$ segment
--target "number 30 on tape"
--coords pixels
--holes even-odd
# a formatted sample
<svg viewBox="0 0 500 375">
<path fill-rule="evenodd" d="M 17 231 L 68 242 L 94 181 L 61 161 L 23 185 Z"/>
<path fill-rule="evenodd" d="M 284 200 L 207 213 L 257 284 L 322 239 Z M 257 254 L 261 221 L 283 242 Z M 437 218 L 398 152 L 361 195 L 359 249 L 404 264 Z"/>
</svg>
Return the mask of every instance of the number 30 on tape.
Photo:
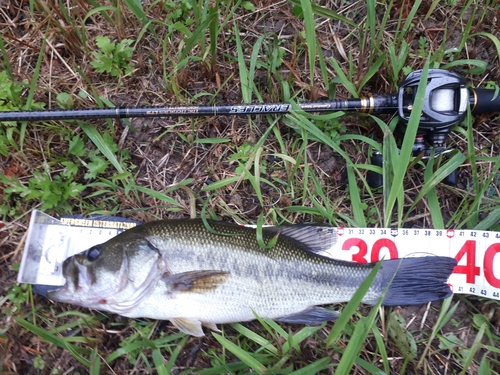
<svg viewBox="0 0 500 375">
<path fill-rule="evenodd" d="M 500 233 L 494 232 L 467 230 L 398 229 L 350 228 L 337 228 L 338 241 L 334 247 L 328 251 L 328 255 L 335 258 L 363 263 L 377 261 L 381 259 L 392 259 L 413 256 L 447 256 L 455 258 L 458 263 L 449 279 L 449 283 L 454 293 L 466 293 L 500 300 Z"/>
</svg>

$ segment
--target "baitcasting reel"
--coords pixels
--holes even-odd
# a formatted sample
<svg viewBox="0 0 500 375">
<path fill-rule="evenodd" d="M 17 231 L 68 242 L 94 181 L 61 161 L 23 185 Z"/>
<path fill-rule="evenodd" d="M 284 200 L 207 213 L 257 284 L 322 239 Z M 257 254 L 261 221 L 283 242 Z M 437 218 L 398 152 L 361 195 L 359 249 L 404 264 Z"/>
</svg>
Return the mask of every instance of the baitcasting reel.
<svg viewBox="0 0 500 375">
<path fill-rule="evenodd" d="M 466 86 L 466 79 L 458 74 L 438 69 L 429 69 L 428 78 L 422 111 L 418 125 L 417 134 L 412 152 L 414 157 L 429 158 L 434 151 L 434 157 L 453 151 L 445 148 L 445 140 L 452 127 L 462 122 L 467 112 L 467 106 L 470 102 L 470 93 Z M 399 131 L 404 132 L 408 126 L 422 72 L 422 69 L 409 74 L 400 86 L 398 94 L 398 101 Z M 368 183 L 374 189 L 382 186 L 382 175 L 368 170 Z M 371 160 L 372 165 L 382 166 L 382 154 L 377 152 L 372 155 Z M 457 171 L 453 171 L 443 182 L 454 186 L 457 182 Z"/>
</svg>

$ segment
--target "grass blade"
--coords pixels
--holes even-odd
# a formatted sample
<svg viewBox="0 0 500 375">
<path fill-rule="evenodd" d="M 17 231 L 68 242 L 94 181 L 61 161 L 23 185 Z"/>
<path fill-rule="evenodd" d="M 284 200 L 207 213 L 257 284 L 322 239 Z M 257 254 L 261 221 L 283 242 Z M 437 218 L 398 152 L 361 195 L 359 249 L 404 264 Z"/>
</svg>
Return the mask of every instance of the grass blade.
<svg viewBox="0 0 500 375">
<path fill-rule="evenodd" d="M 353 335 L 350 339 L 346 349 L 343 354 L 339 364 L 336 369 L 336 374 L 347 375 L 352 373 L 352 368 L 357 359 L 369 332 L 378 313 L 376 308 L 373 308 L 368 317 L 361 318 L 356 324 Z"/>
<path fill-rule="evenodd" d="M 252 86 L 249 80 L 249 73 L 246 67 L 245 58 L 243 53 L 243 49 L 239 30 L 236 24 L 234 27 L 234 32 L 237 50 L 237 54 L 239 71 L 240 80 L 242 97 L 244 103 L 251 103 L 252 91 Z"/>
<path fill-rule="evenodd" d="M 186 44 L 179 58 L 179 62 L 180 61 L 184 60 L 188 54 L 199 40 L 204 37 L 205 31 L 212 21 L 211 17 L 215 17 L 215 14 L 212 14 L 208 17 L 199 25 L 186 42 Z"/>
<path fill-rule="evenodd" d="M 471 348 L 466 358 L 465 357 L 464 365 L 462 370 L 461 375 L 466 375 L 468 372 L 472 363 L 477 352 L 483 345 L 481 341 L 482 340 L 488 324 L 486 322 L 481 325 L 479 330 L 475 338 Z"/>
<path fill-rule="evenodd" d="M 314 335 L 317 331 L 323 328 L 320 324 L 319 326 L 305 327 L 293 335 L 291 334 L 288 339 L 283 346 L 283 354 L 286 354 L 294 348 L 298 351 L 299 349 L 299 344 L 303 341 L 309 338 Z"/>
<path fill-rule="evenodd" d="M 226 349 L 232 353 L 237 357 L 243 362 L 250 367 L 255 371 L 260 374 L 267 372 L 266 367 L 256 359 L 249 353 L 238 346 L 224 337 L 214 332 L 213 335 L 220 344 Z"/>
<path fill-rule="evenodd" d="M 477 36 L 483 36 L 488 38 L 492 41 L 496 48 L 499 59 L 500 62 L 500 40 L 494 35 L 490 33 L 484 32 L 479 32 L 481 33 L 477 33 L 470 36 L 472 37 Z"/>
<path fill-rule="evenodd" d="M 143 25 L 148 27 L 149 31 L 158 38 L 157 34 L 154 28 L 148 18 L 143 8 L 142 3 L 140 0 L 124 0 L 124 1 L 127 6 L 132 12 L 140 21 Z"/>
<path fill-rule="evenodd" d="M 93 125 L 85 123 L 82 121 L 78 121 L 79 125 L 89 138 L 99 150 L 108 160 L 115 168 L 119 173 L 125 172 L 122 166 L 116 157 L 114 152 L 108 143 L 106 143 L 101 135 Z"/>
<path fill-rule="evenodd" d="M 42 46 L 40 50 L 35 68 L 33 72 L 33 77 L 30 84 L 29 89 L 28 95 L 26 101 L 26 109 L 29 109 L 33 103 L 34 94 L 36 89 L 44 54 L 46 42 L 47 35 L 43 36 Z M 27 126 L 27 122 L 25 121 L 21 123 L 20 136 L 19 142 L 21 151 L 23 151 L 23 149 L 26 133 Z"/>
<path fill-rule="evenodd" d="M 346 23 L 348 25 L 356 27 L 357 26 L 359 26 L 351 20 L 337 13 L 330 9 L 323 7 L 320 6 L 311 2 L 311 6 L 313 13 L 319 16 L 323 17 L 328 18 Z M 291 4 L 297 5 L 301 5 L 301 1 L 299 0 L 289 0 Z"/>
<path fill-rule="evenodd" d="M 95 346 L 90 355 L 90 362 L 89 375 L 97 375 L 101 374 L 100 364 L 101 362 L 101 358 L 98 353 L 97 348 Z"/>
<path fill-rule="evenodd" d="M 427 196 L 431 210 L 431 215 L 433 219 L 434 226 L 437 228 L 445 228 L 435 187 L 447 177 L 451 173 L 457 169 L 466 159 L 462 153 L 458 152 L 441 167 L 437 171 L 433 172 L 433 161 L 431 158 L 429 161 L 424 174 L 425 182 L 416 198 L 414 200 L 405 217 L 407 217 L 420 200 Z"/>
<path fill-rule="evenodd" d="M 355 363 L 364 369 L 371 375 L 387 375 L 391 373 L 390 371 L 385 372 L 380 369 L 371 363 L 368 362 L 358 357 L 355 361 Z"/>
<path fill-rule="evenodd" d="M 302 368 L 291 373 L 289 374 L 292 375 L 305 375 L 316 374 L 331 367 L 329 363 L 330 363 L 330 358 L 326 357 L 321 359 L 320 359 Z"/>
<path fill-rule="evenodd" d="M 327 345 L 330 346 L 339 338 L 343 331 L 346 325 L 357 310 L 363 298 L 369 289 L 373 282 L 379 270 L 382 265 L 382 262 L 378 262 L 367 277 L 362 283 L 351 299 L 342 311 L 341 315 L 339 317 L 336 321 L 327 339 Z M 368 332 L 371 326 L 366 328 Z M 373 310 L 377 310 L 374 307 Z"/>
<path fill-rule="evenodd" d="M 435 187 L 428 181 L 432 180 L 434 173 L 433 169 L 434 165 L 434 155 L 431 155 L 430 159 L 429 159 L 424 172 L 424 177 L 425 185 L 431 185 L 427 188 L 427 192 L 426 196 L 430 211 L 432 222 L 434 228 L 444 228 L 444 222 L 438 197 Z"/>
<path fill-rule="evenodd" d="M 257 66 L 258 58 L 261 48 L 265 36 L 263 34 L 262 36 L 258 38 L 253 47 L 250 59 L 250 64 L 248 72 L 248 82 L 250 101 L 252 100 L 252 94 L 255 86 L 254 82 L 255 72 Z M 256 89 L 256 93 L 258 96 L 258 93 Z"/>
<path fill-rule="evenodd" d="M 312 8 L 311 1 L 307 0 L 300 0 L 304 18 L 305 27 L 306 41 L 308 53 L 308 57 L 310 73 L 310 82 L 311 88 L 314 84 L 315 67 L 316 55 L 317 52 L 316 47 L 316 33 L 315 29 L 316 25 L 313 14 Z"/>
<path fill-rule="evenodd" d="M 348 79 L 343 70 L 337 61 L 333 58 L 332 58 L 329 60 L 333 67 L 337 76 L 336 80 L 339 84 L 340 83 L 346 87 L 350 94 L 353 98 L 358 98 L 359 96 L 357 91 L 358 91 L 355 86 L 350 79 Z"/>
<path fill-rule="evenodd" d="M 231 326 L 245 337 L 259 345 L 265 350 L 277 356 L 278 352 L 276 347 L 270 341 L 258 334 L 238 323 L 231 324 Z"/>
<path fill-rule="evenodd" d="M 368 27 L 370 34 L 370 45 L 376 45 L 376 39 L 377 23 L 375 7 L 376 7 L 376 1 L 374 0 L 367 0 L 367 19 Z"/>
<path fill-rule="evenodd" d="M 12 69 L 9 60 L 7 52 L 5 48 L 4 39 L 3 40 L 3 35 L 0 34 L 0 51 L 3 57 L 3 59 L 2 70 L 6 71 L 10 80 L 14 80 L 14 78 L 12 74 Z"/>
<path fill-rule="evenodd" d="M 165 365 L 160 349 L 157 348 L 152 351 L 152 357 L 155 368 L 158 374 L 159 375 L 166 375 L 170 374 Z"/>
<path fill-rule="evenodd" d="M 497 224 L 500 220 L 500 208 L 497 208 L 490 212 L 488 216 L 476 225 L 474 229 L 477 230 L 485 230 L 485 231 L 489 230 L 492 226 Z"/>
<path fill-rule="evenodd" d="M 69 351 L 75 359 L 77 359 L 83 366 L 90 367 L 90 361 L 83 357 L 80 353 L 88 354 L 90 351 L 89 349 L 85 349 L 77 346 L 72 345 L 65 340 L 54 335 L 50 332 L 31 323 L 23 319 L 15 317 L 15 319 L 18 324 L 42 338 L 44 341 L 49 342 L 64 349 Z"/>
<path fill-rule="evenodd" d="M 172 205 L 175 207 L 181 207 L 180 203 L 168 196 L 163 193 L 157 191 L 149 188 L 137 185 L 135 185 L 135 189 L 140 192 L 142 192 L 151 196 L 157 199 Z"/>
<path fill-rule="evenodd" d="M 398 155 L 391 151 L 391 161 L 390 165 L 394 172 L 390 185 L 391 189 L 385 202 L 385 216 L 384 221 L 385 227 L 389 227 L 392 220 L 392 213 L 396 202 L 401 196 L 404 190 L 403 182 L 406 174 L 407 167 L 412 156 L 412 149 L 419 125 L 420 115 L 422 111 L 425 95 L 425 90 L 427 83 L 429 64 L 427 61 L 425 68 L 422 71 L 422 76 L 421 76 L 412 110 L 406 130 L 402 146 Z M 401 213 L 403 211 L 397 210 Z M 401 205 L 402 203 L 400 198 Z"/>
<path fill-rule="evenodd" d="M 395 40 L 398 41 L 404 40 L 403 39 L 410 28 L 417 12 L 422 2 L 422 0 L 416 0 L 413 4 L 412 8 L 409 13 L 401 30 L 396 35 Z"/>
<path fill-rule="evenodd" d="M 113 352 L 108 355 L 105 362 L 112 362 L 120 357 L 136 351 L 139 349 L 143 349 L 147 348 L 152 349 L 157 349 L 156 345 L 150 340 L 138 340 L 119 348 Z"/>
<path fill-rule="evenodd" d="M 417 369 L 421 368 L 428 352 L 430 348 L 432 342 L 441 328 L 448 322 L 457 308 L 460 302 L 458 302 L 450 309 L 452 299 L 452 295 L 443 301 L 438 318 L 430 336 L 428 340 L 419 362 L 417 363 L 416 368 Z"/>
<path fill-rule="evenodd" d="M 379 370 L 381 374 L 390 374 L 391 370 L 391 368 L 389 364 L 388 357 L 389 357 L 387 353 L 386 346 L 383 339 L 382 335 L 377 327 L 372 327 L 372 333 L 374 337 L 377 344 L 377 348 L 380 352 L 380 356 L 384 367 L 384 371 L 381 371 L 381 370 L 377 368 L 378 372 Z M 362 366 L 366 369 L 368 370 L 369 369 L 360 364 Z M 359 357 L 356 363 L 360 360 Z M 369 373 L 373 373 L 375 372 L 371 372 Z"/>
<path fill-rule="evenodd" d="M 348 182 L 350 197 L 352 203 L 353 215 L 356 222 L 357 226 L 362 227 L 367 227 L 366 219 L 365 215 L 363 211 L 363 205 L 361 201 L 361 194 L 360 190 L 358 186 L 358 180 L 355 175 L 354 170 L 354 166 L 347 165 L 346 168 L 347 170 Z"/>
<path fill-rule="evenodd" d="M 380 57 L 371 65 L 369 70 L 368 71 L 364 76 L 360 84 L 359 83 L 358 91 L 360 91 L 368 82 L 379 70 L 382 65 L 385 61 L 386 55 L 386 53 L 382 53 Z"/>
</svg>

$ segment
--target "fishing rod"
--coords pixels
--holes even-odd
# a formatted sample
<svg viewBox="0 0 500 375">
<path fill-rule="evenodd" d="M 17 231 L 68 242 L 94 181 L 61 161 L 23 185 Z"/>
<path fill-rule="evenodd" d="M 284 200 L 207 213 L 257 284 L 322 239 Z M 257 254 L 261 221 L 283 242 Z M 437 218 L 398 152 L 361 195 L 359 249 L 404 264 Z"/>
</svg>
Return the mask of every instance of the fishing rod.
<svg viewBox="0 0 500 375">
<path fill-rule="evenodd" d="M 15 111 L 0 111 L 0 122 L 11 121 L 34 121 L 111 118 L 128 118 L 141 117 L 145 118 L 164 117 L 179 117 L 270 114 L 285 114 L 295 112 L 290 103 L 263 103 L 257 104 L 193 106 L 116 107 L 112 108 Z M 471 105 L 473 114 L 492 112 L 500 109 L 500 96 L 495 98 L 495 90 L 481 89 L 466 89 L 465 84 L 465 78 L 457 74 L 439 69 L 429 69 L 428 74 L 428 81 L 420 124 L 423 130 L 434 131 L 440 131 L 462 120 L 466 112 L 467 104 Z M 397 113 L 403 122 L 408 122 L 422 70 L 410 73 L 400 86 L 398 93 L 382 95 L 376 94 L 354 99 L 298 103 L 298 109 L 310 113 L 329 113 L 337 111 L 369 113 Z"/>
<path fill-rule="evenodd" d="M 495 89 L 475 89 L 467 88 L 465 78 L 455 73 L 439 69 L 429 69 L 423 105 L 414 147 L 415 157 L 422 152 L 425 159 L 434 152 L 435 156 L 445 152 L 444 141 L 452 127 L 462 122 L 466 116 L 468 104 L 473 115 L 487 113 L 500 112 L 500 96 Z M 20 111 L 0 111 L 0 122 L 11 121 L 36 121 L 111 118 L 136 118 L 212 116 L 235 115 L 280 114 L 294 113 L 295 109 L 290 103 L 262 103 L 255 104 L 196 106 L 119 107 L 115 108 Z M 398 114 L 400 126 L 407 127 L 421 77 L 422 69 L 409 74 L 401 84 L 397 93 L 382 95 L 376 94 L 354 99 L 299 103 L 297 108 L 308 113 L 329 113 L 338 111 L 380 114 Z M 373 154 L 372 163 L 380 166 L 382 162 L 381 154 Z M 375 187 L 379 182 L 375 181 L 370 186 Z"/>
</svg>

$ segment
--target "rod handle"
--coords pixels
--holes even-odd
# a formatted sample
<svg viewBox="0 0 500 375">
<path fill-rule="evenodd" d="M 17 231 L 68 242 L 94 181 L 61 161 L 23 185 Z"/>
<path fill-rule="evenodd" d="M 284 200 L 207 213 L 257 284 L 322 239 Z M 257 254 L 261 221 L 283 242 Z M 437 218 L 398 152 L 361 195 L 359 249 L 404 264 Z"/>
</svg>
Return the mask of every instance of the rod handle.
<svg viewBox="0 0 500 375">
<path fill-rule="evenodd" d="M 495 90 L 491 89 L 478 89 L 470 89 L 470 97 L 472 112 L 475 115 L 479 114 L 496 112 L 500 112 L 500 91 L 495 98 Z"/>
<path fill-rule="evenodd" d="M 372 188 L 378 188 L 382 187 L 383 183 L 383 175 L 379 173 L 369 170 L 368 169 L 367 175 L 367 179 L 368 185 Z M 374 152 L 371 157 L 371 163 L 372 165 L 382 167 L 383 163 L 383 155 L 379 152 Z"/>
</svg>

